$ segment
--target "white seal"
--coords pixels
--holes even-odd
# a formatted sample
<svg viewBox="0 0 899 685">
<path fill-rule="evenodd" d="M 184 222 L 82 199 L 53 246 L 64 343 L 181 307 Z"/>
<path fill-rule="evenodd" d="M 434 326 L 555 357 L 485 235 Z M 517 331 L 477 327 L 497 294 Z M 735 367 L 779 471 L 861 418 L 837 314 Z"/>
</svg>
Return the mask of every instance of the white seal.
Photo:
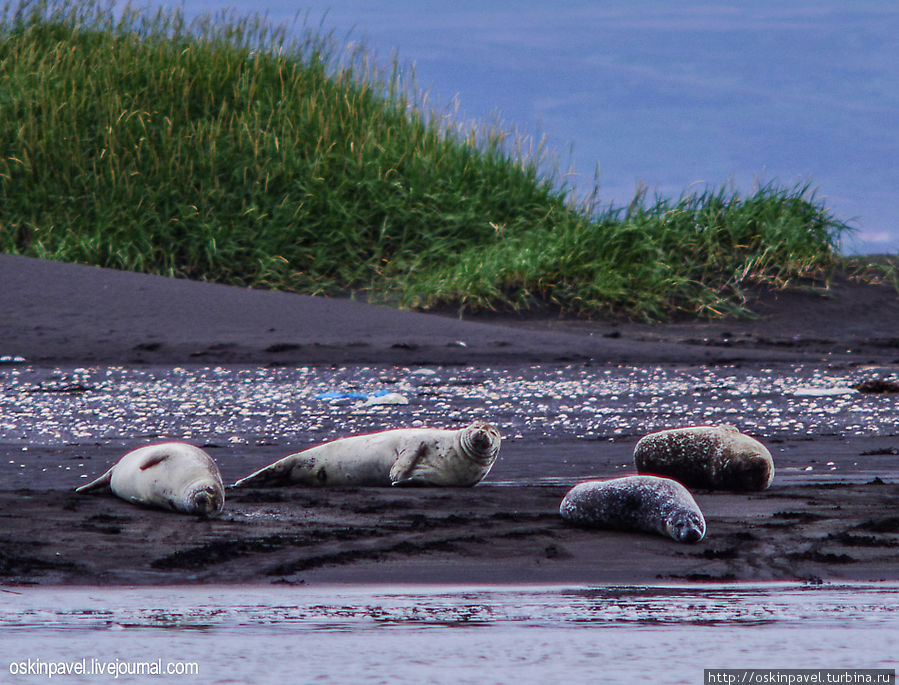
<svg viewBox="0 0 899 685">
<path fill-rule="evenodd" d="M 621 530 L 636 530 L 655 533 L 668 536 L 679 542 L 694 543 L 699 541 L 705 536 L 706 526 L 703 514 L 689 491 L 679 483 L 670 479 L 651 476 L 630 476 L 607 480 L 592 480 L 577 484 L 565 495 L 560 506 L 560 515 L 567 521 L 581 526 Z"/>
<path fill-rule="evenodd" d="M 76 489 L 76 492 L 109 491 L 127 501 L 197 515 L 209 515 L 221 511 L 224 503 L 224 488 L 219 469 L 213 460 L 201 449 L 191 444 L 179 442 L 167 442 L 143 446 L 127 453 L 103 475 L 91 482 Z"/>
<path fill-rule="evenodd" d="M 285 485 L 296 484 L 311 486 L 393 486 L 412 485 L 462 487 L 474 485 L 482 480 L 492 467 L 500 448 L 501 436 L 497 429 L 488 423 L 476 422 L 462 429 L 404 428 L 340 438 L 287 456 L 276 462 L 237 481 L 233 487 Z"/>
<path fill-rule="evenodd" d="M 732 425 L 696 426 L 665 430 L 649 434 L 639 440 L 633 453 L 638 473 L 659 475 L 673 478 L 690 487 L 701 488 L 753 491 L 766 489 L 772 482 L 774 475 L 774 464 L 769 450 L 759 441 L 740 432 Z"/>
</svg>

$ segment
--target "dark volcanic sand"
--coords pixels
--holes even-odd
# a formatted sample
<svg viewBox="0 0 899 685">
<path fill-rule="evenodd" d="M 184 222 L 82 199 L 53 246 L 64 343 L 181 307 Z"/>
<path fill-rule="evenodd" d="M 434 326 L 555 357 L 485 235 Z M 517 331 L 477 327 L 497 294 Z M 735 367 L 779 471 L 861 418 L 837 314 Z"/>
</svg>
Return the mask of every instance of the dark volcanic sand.
<svg viewBox="0 0 899 685">
<path fill-rule="evenodd" d="M 676 363 L 697 364 L 745 360 L 885 362 L 899 364 L 899 298 L 893 288 L 863 286 L 840 279 L 839 286 L 825 293 L 801 292 L 765 296 L 756 304 L 759 320 L 657 325 L 581 322 L 548 317 L 479 316 L 477 321 L 402 311 L 343 299 L 323 298 L 194 282 L 0 254 L 0 290 L 3 294 L 3 323 L 0 329 L 0 355 L 17 354 L 36 364 L 84 363 L 103 364 L 332 364 L 375 363 L 409 365 L 594 361 L 617 363 Z"/>
<path fill-rule="evenodd" d="M 857 485 L 780 486 L 762 494 L 695 493 L 707 519 L 708 536 L 696 545 L 679 544 L 660 536 L 576 529 L 561 522 L 557 507 L 567 488 L 559 486 L 481 486 L 471 489 L 265 489 L 230 492 L 226 510 L 220 517 L 204 520 L 136 507 L 113 498 L 80 496 L 68 492 L 19 490 L 0 493 L 5 532 L 0 547 L 0 571 L 8 582 L 157 584 L 162 583 L 302 582 L 504 584 L 578 584 L 795 579 L 899 580 L 899 518 L 894 514 L 899 485 L 875 482 Z"/>
<path fill-rule="evenodd" d="M 896 421 L 875 438 L 816 436 L 793 447 L 805 457 L 828 457 L 835 450 L 852 455 L 858 465 L 855 477 L 808 484 L 778 479 L 768 492 L 749 494 L 696 492 L 708 524 L 707 538 L 696 545 L 682 545 L 658 536 L 581 530 L 564 525 L 556 512 L 566 485 L 520 485 L 540 470 L 541 450 L 536 448 L 498 484 L 487 483 L 472 489 L 268 489 L 229 491 L 224 515 L 209 521 L 136 507 L 110 497 L 77 496 L 64 486 L 20 479 L 0 486 L 0 579 L 8 583 L 352 582 L 553 583 L 659 583 L 695 580 L 839 579 L 854 580 L 899 579 L 898 448 Z M 0 355 L 21 355 L 32 365 L 177 364 L 501 364 L 505 366 L 564 362 L 702 365 L 739 361 L 855 366 L 876 365 L 878 374 L 895 377 L 899 356 L 899 298 L 893 290 L 841 282 L 828 294 L 799 293 L 764 298 L 759 304 L 760 320 L 656 326 L 499 317 L 477 321 L 405 312 L 353 302 L 256 291 L 0 255 L 0 291 L 3 295 Z M 0 459 L 22 459 L 20 447 L 6 445 Z M 239 467 L 220 461 L 227 480 Z M 110 446 L 100 443 L 95 448 L 112 462 Z M 567 449 L 565 444 L 547 444 L 546 450 Z"/>
</svg>

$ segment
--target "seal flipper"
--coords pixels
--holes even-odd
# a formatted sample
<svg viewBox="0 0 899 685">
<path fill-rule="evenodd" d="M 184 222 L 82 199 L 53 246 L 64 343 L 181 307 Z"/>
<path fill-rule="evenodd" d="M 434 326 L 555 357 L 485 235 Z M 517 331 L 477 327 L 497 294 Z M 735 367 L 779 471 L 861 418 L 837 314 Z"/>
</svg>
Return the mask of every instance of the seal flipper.
<svg viewBox="0 0 899 685">
<path fill-rule="evenodd" d="M 144 463 L 140 465 L 139 469 L 142 471 L 149 469 L 163 462 L 168 459 L 170 455 L 166 454 L 160 455 L 153 455 L 147 458 L 147 459 Z"/>
<path fill-rule="evenodd" d="M 422 441 L 414 452 L 410 451 L 412 450 L 401 452 L 397 460 L 390 469 L 389 476 L 392 486 L 404 486 L 431 485 L 430 481 L 423 477 L 414 475 L 415 472 L 425 459 L 428 452 L 428 442 Z"/>
<path fill-rule="evenodd" d="M 254 472 L 236 481 L 230 488 L 255 487 L 262 487 L 283 485 L 291 483 L 291 473 L 294 465 L 289 462 L 293 455 L 287 455 L 289 456 Z M 314 460 L 311 461 L 312 465 L 314 465 Z"/>
<path fill-rule="evenodd" d="M 98 491 L 106 491 L 110 490 L 111 478 L 115 466 L 113 466 L 102 475 L 93 481 L 90 482 L 75 489 L 75 493 L 84 493 Z"/>
</svg>

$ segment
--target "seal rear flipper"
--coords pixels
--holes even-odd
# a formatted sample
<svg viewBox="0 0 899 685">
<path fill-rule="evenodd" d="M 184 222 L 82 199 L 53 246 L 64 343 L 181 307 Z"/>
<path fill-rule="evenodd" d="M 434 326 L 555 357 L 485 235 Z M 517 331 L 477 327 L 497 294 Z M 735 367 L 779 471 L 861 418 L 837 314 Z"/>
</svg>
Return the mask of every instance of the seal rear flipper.
<svg viewBox="0 0 899 685">
<path fill-rule="evenodd" d="M 116 467 L 113 466 L 102 475 L 93 481 L 90 482 L 75 489 L 75 493 L 83 493 L 99 491 L 106 491 L 110 490 L 111 478 L 113 470 Z"/>
<path fill-rule="evenodd" d="M 290 483 L 291 479 L 292 464 L 288 463 L 284 463 L 288 456 L 285 460 L 281 460 L 254 472 L 236 481 L 230 488 L 255 487 L 262 487 L 282 485 Z"/>
<path fill-rule="evenodd" d="M 263 486 L 267 484 L 266 472 L 268 468 L 266 468 L 250 474 L 236 481 L 228 487 L 233 488 L 237 488 L 257 486 Z"/>
</svg>

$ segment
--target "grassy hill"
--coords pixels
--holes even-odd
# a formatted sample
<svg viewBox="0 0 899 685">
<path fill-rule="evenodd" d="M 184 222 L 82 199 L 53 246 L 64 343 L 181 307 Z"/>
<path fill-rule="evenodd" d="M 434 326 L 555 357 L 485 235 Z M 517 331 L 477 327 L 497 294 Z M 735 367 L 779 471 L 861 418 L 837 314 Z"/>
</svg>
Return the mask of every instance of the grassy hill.
<svg viewBox="0 0 899 685">
<path fill-rule="evenodd" d="M 543 150 L 498 128 L 465 127 L 446 113 L 427 111 L 408 71 L 377 69 L 363 48 L 349 54 L 329 35 L 305 27 L 293 33 L 257 18 L 207 17 L 187 25 L 180 11 L 114 13 L 96 2 L 7 3 L 0 27 L 0 251 L 256 287 L 331 294 L 351 292 L 408 307 L 515 308 L 551 305 L 576 315 L 661 319 L 680 313 L 711 316 L 741 311 L 747 287 L 761 283 L 783 288 L 808 277 L 823 277 L 840 260 L 835 249 L 846 228 L 805 188 L 762 187 L 746 197 L 721 188 L 669 200 L 637 194 L 630 206 L 618 208 L 575 203 L 546 167 Z"/>
</svg>

